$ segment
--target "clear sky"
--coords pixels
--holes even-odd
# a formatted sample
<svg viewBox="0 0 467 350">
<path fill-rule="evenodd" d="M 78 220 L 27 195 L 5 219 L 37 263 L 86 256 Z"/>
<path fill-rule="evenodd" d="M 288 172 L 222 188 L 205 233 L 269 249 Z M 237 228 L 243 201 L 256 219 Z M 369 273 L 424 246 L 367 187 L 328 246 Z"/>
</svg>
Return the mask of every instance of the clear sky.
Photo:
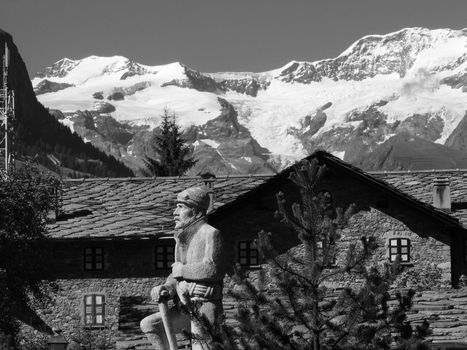
<svg viewBox="0 0 467 350">
<path fill-rule="evenodd" d="M 203 72 L 230 71 L 264 71 L 280 67 L 293 59 L 312 61 L 324 58 L 335 57 L 360 37 L 370 34 L 384 34 L 408 27 L 446 28 L 459 29 L 467 28 L 467 0 L 230 0 L 0 0 L 0 28 L 12 34 L 31 75 L 63 57 L 77 59 L 93 55 L 103 56 L 122 55 L 148 65 L 155 65 L 178 61 Z"/>
</svg>

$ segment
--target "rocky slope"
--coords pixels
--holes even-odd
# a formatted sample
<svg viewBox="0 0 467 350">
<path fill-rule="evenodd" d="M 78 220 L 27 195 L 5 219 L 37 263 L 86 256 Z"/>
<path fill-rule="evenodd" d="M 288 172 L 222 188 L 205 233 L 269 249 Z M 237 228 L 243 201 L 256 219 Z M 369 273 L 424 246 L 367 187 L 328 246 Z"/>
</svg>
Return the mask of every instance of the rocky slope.
<svg viewBox="0 0 467 350">
<path fill-rule="evenodd" d="M 187 131 L 187 142 L 191 144 L 199 161 L 193 173 L 209 169 L 219 173 L 242 173 L 275 171 L 308 154 L 317 148 L 322 148 L 346 160 L 368 168 L 410 168 L 413 160 L 420 156 L 405 139 L 407 135 L 426 141 L 425 145 L 443 144 L 443 158 L 450 162 L 424 162 L 431 167 L 465 167 L 458 154 L 467 144 L 467 122 L 463 121 L 467 108 L 467 30 L 409 28 L 386 35 L 372 35 L 361 38 L 336 58 L 312 62 L 293 61 L 278 69 L 260 73 L 202 73 L 189 68 L 178 62 L 161 66 L 146 66 L 120 56 L 108 57 L 91 56 L 80 60 L 62 59 L 36 75 L 32 81 L 42 103 L 62 112 L 61 121 L 92 143 L 136 169 L 142 166 L 141 158 L 146 151 L 152 130 L 158 123 L 165 107 L 176 113 L 178 122 Z M 405 162 L 387 161 L 394 153 L 381 150 L 395 139 L 407 148 L 404 152 Z M 373 157 L 386 157 L 386 161 L 378 160 L 365 163 L 371 153 Z"/>
<path fill-rule="evenodd" d="M 390 138 L 383 143 L 376 147 L 374 151 L 367 155 L 359 155 L 353 160 L 353 164 L 365 169 L 375 171 L 384 169 L 397 170 L 413 170 L 434 169 L 438 168 L 445 169 L 457 169 L 455 168 L 467 169 L 467 153 L 438 144 L 434 143 L 413 135 L 407 132 L 402 132 Z"/>
</svg>

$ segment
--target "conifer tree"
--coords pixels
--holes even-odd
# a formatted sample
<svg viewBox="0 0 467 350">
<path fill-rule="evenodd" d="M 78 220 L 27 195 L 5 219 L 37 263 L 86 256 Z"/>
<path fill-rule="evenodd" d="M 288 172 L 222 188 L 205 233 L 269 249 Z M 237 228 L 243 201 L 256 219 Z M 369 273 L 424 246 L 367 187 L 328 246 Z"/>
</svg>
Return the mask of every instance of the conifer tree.
<svg viewBox="0 0 467 350">
<path fill-rule="evenodd" d="M 160 135 L 155 132 L 150 146 L 157 157 L 153 158 L 146 155 L 145 160 L 146 165 L 153 176 L 181 176 L 197 162 L 192 156 L 190 148 L 184 144 L 180 128 L 176 123 L 176 116 L 174 112 L 171 116 L 166 108 L 162 117 L 162 121 L 160 127 Z"/>
<path fill-rule="evenodd" d="M 315 160 L 302 162 L 291 174 L 290 179 L 299 189 L 301 202 L 288 205 L 282 192 L 277 195 L 278 215 L 284 223 L 293 228 L 301 243 L 297 250 L 278 255 L 271 243 L 271 234 L 263 232 L 259 234 L 257 242 L 262 256 L 267 260 L 272 281 L 267 287 L 259 288 L 238 271 L 235 282 L 243 288 L 232 293 L 238 302 L 237 325 L 233 327 L 224 324 L 219 334 L 208 329 L 206 334 L 215 338 L 217 348 L 270 349 L 428 349 L 421 341 L 429 332 L 427 321 L 414 329 L 407 320 L 406 313 L 412 305 L 413 292 L 391 294 L 391 285 L 400 270 L 400 266 L 387 264 L 372 266 L 369 260 L 377 248 L 376 238 L 362 236 L 360 241 L 352 243 L 344 256 L 335 261 L 336 249 L 341 238 L 341 230 L 347 226 L 356 209 L 353 205 L 345 209 L 335 207 L 329 192 L 320 192 L 320 182 L 327 169 Z M 340 290 L 335 289 L 335 281 L 354 281 L 342 284 Z"/>
</svg>

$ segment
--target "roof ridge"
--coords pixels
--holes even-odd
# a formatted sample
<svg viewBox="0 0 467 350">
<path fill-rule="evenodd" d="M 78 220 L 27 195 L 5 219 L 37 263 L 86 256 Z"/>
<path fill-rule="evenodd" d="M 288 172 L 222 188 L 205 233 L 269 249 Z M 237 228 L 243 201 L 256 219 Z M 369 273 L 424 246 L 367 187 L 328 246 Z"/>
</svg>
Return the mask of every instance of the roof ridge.
<svg viewBox="0 0 467 350">
<path fill-rule="evenodd" d="M 85 182 L 124 181 L 136 182 L 139 181 L 181 180 L 183 181 L 194 180 L 205 180 L 199 176 L 161 176 L 159 177 L 126 177 L 104 178 L 67 178 L 62 180 L 65 182 Z M 391 170 L 369 171 L 362 170 L 367 173 L 373 175 L 383 175 L 388 174 L 392 175 L 403 174 L 412 174 L 435 173 L 451 173 L 449 172 L 467 173 L 467 169 L 458 169 L 442 169 L 420 170 Z M 269 178 L 278 175 L 273 173 L 263 173 L 259 174 L 245 174 L 225 175 L 221 175 L 208 179 L 211 181 L 233 178 Z"/>
<path fill-rule="evenodd" d="M 368 172 L 366 173 L 379 175 L 384 174 L 408 174 L 429 173 L 444 173 L 457 172 L 461 173 L 463 172 L 467 173 L 467 169 L 462 169 L 456 168 L 458 169 L 442 169 L 420 170 L 393 170 L 387 171 L 389 170 L 383 171 L 384 170 L 378 171 L 366 171 Z"/>
<path fill-rule="evenodd" d="M 199 180 L 201 181 L 206 180 L 198 176 L 170 176 L 164 177 L 138 177 L 104 178 L 71 178 L 63 179 L 64 182 L 80 182 L 117 181 L 147 181 L 170 180 Z M 244 175 L 241 174 L 237 175 L 224 175 L 216 176 L 207 180 L 214 181 L 221 179 L 238 178 L 266 177 L 271 177 L 277 174 L 246 174 Z"/>
</svg>

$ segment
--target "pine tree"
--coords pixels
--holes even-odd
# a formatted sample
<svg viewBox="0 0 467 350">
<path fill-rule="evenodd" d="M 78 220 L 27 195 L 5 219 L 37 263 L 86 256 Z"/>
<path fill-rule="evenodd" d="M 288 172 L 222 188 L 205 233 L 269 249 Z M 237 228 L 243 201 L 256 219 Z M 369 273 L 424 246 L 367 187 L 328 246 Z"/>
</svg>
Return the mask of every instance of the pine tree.
<svg viewBox="0 0 467 350">
<path fill-rule="evenodd" d="M 145 160 L 146 165 L 153 176 L 181 176 L 197 162 L 191 155 L 191 149 L 183 143 L 181 128 L 176 124 L 176 114 L 170 115 L 167 108 L 162 116 L 162 121 L 160 127 L 160 134 L 156 134 L 156 129 L 150 146 L 156 155 L 155 159 L 146 155 Z"/>
<path fill-rule="evenodd" d="M 237 327 L 223 326 L 222 333 L 212 335 L 217 341 L 218 348 L 268 349 L 426 349 L 421 339 L 428 334 L 428 322 L 414 329 L 407 320 L 406 313 L 411 307 L 414 293 L 410 291 L 404 294 L 391 292 L 391 285 L 400 271 L 399 264 L 371 266 L 370 259 L 377 248 L 376 238 L 364 237 L 350 246 L 345 255 L 335 262 L 336 248 L 341 238 L 341 230 L 347 226 L 356 209 L 353 205 L 345 209 L 335 207 L 330 193 L 320 191 L 320 182 L 326 170 L 325 166 L 318 165 L 317 160 L 302 162 L 290 175 L 290 180 L 296 184 L 300 192 L 301 202 L 288 206 L 283 193 L 277 195 L 278 215 L 285 224 L 293 228 L 302 244 L 296 250 L 279 256 L 271 243 L 271 234 L 260 232 L 257 243 L 261 253 L 269 264 L 269 273 L 273 280 L 267 288 L 259 288 L 238 271 L 236 281 L 241 288 L 232 293 L 238 302 Z M 330 288 L 335 281 L 354 281 L 343 285 L 340 291 Z"/>
</svg>

